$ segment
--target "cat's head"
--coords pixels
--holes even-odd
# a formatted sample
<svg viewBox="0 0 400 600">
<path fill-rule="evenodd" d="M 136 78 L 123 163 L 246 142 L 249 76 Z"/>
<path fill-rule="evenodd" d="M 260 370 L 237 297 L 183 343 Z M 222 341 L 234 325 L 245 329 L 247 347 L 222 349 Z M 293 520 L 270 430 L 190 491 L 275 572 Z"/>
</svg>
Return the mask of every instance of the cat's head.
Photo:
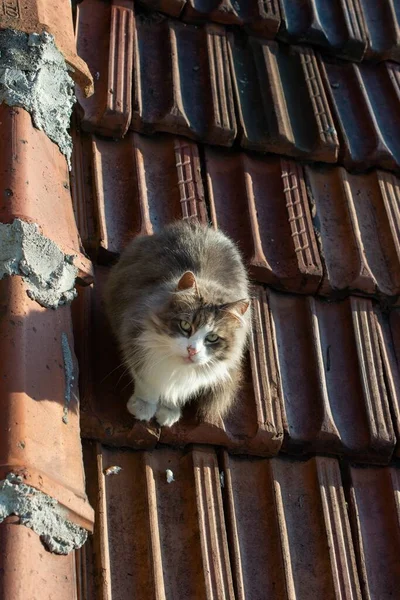
<svg viewBox="0 0 400 600">
<path fill-rule="evenodd" d="M 247 326 L 246 314 L 249 308 L 250 300 L 246 298 L 227 303 L 209 303 L 202 295 L 198 287 L 194 274 L 188 271 L 182 275 L 175 290 L 171 294 L 165 306 L 158 312 L 152 315 L 150 326 L 153 330 L 153 335 L 160 340 L 160 345 L 171 358 L 189 366 L 197 366 L 215 363 L 217 361 L 227 360 L 236 352 L 239 339 L 243 340 L 246 334 Z M 240 351 L 243 344 L 240 342 Z"/>
</svg>

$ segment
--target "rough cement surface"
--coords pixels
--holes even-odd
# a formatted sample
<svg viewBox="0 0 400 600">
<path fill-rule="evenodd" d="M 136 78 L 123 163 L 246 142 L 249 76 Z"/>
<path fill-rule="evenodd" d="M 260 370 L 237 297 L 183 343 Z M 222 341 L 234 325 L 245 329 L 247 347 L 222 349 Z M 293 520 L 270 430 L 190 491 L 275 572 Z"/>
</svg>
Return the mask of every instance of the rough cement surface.
<svg viewBox="0 0 400 600">
<path fill-rule="evenodd" d="M 41 34 L 27 34 L 23 32 L 11 30 L 0 30 L 0 102 L 4 102 L 10 106 L 19 106 L 30 112 L 35 126 L 46 133 L 48 137 L 58 145 L 61 151 L 67 158 L 69 165 L 72 149 L 72 141 L 68 131 L 73 106 L 75 102 L 73 82 L 69 75 L 64 58 L 55 45 L 53 36 L 45 32 Z"/>
<path fill-rule="evenodd" d="M 61 340 L 63 357 L 65 377 L 65 391 L 64 396 L 65 400 L 63 414 L 63 421 L 66 425 L 68 422 L 68 413 L 69 407 L 71 400 L 71 396 L 74 383 L 74 365 L 71 350 L 70 348 L 67 334 L 63 331 Z"/>
<path fill-rule="evenodd" d="M 28 292 L 29 296 L 43 306 L 49 308 L 56 308 L 73 300 L 76 295 L 74 286 L 77 273 L 77 269 L 73 263 L 73 256 L 64 254 L 54 242 L 41 234 L 37 225 L 17 219 L 11 224 L 0 224 L 0 279 L 7 275 L 21 275 L 28 286 Z"/>
<path fill-rule="evenodd" d="M 10 515 L 18 515 L 20 523 L 28 527 L 38 534 L 44 545 L 52 552 L 59 554 L 67 554 L 73 550 L 81 547 L 87 539 L 87 531 L 66 519 L 58 502 L 49 496 L 22 482 L 21 478 L 11 473 L 0 483 L 0 522 Z"/>
</svg>

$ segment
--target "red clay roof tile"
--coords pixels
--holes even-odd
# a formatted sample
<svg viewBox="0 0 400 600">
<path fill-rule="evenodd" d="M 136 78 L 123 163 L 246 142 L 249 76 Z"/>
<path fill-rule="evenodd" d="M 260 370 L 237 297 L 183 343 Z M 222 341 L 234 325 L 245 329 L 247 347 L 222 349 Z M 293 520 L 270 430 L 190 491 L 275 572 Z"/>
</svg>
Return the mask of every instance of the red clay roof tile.
<svg viewBox="0 0 400 600">
<path fill-rule="evenodd" d="M 319 452 L 343 454 L 354 457 L 359 461 L 388 462 L 394 450 L 395 439 L 389 406 L 389 391 L 384 376 L 384 367 L 379 345 L 379 325 L 377 319 L 377 311 L 370 300 L 353 297 L 341 302 L 328 303 L 318 299 L 279 295 L 270 291 L 269 298 L 274 334 L 276 341 L 283 402 L 283 419 L 285 432 L 284 449 L 290 452 Z"/>
<path fill-rule="evenodd" d="M 234 36 L 231 45 L 232 64 L 241 133 L 240 137 L 241 145 L 248 149 L 283 154 L 328 162 L 336 162 L 338 151 L 338 141 L 326 96 L 323 82 L 324 76 L 320 72 L 314 51 L 308 48 L 290 47 L 274 42 L 266 42 L 253 37 L 243 40 L 241 36 Z"/>
<path fill-rule="evenodd" d="M 353 535 L 357 556 L 363 597 L 367 599 L 378 598 L 387 599 L 396 597 L 400 584 L 400 565 L 398 559 L 400 548 L 399 521 L 399 504 L 398 500 L 400 489 L 399 471 L 397 467 L 387 468 L 360 468 L 355 466 L 350 468 L 350 516 L 353 529 Z"/>
<path fill-rule="evenodd" d="M 74 263 L 79 270 L 80 277 L 90 281 L 92 277 L 92 266 L 82 250 L 74 218 L 69 188 L 69 174 L 65 158 L 54 143 L 42 132 L 32 126 L 31 117 L 23 108 L 12 108 L 2 103 L 0 110 L 1 133 L 0 140 L 0 178 L 3 187 L 2 200 L 0 207 L 0 222 L 10 223 L 16 218 L 38 224 L 43 235 L 55 241 L 64 253 L 75 256 Z"/>
<path fill-rule="evenodd" d="M 90 445 L 86 449 L 89 494 L 98 511 L 99 517 L 92 543 L 95 549 L 87 558 L 95 562 L 91 570 L 95 581 L 89 579 L 87 590 L 95 589 L 95 593 L 122 598 L 134 597 L 140 600 L 172 596 L 185 600 L 196 598 L 212 598 L 216 600 L 233 600 L 234 595 L 225 526 L 217 458 L 213 449 L 198 448 L 187 454 L 168 448 L 150 453 L 142 452 L 126 452 Z M 118 466 L 123 469 L 117 475 L 105 475 L 108 466 Z"/>
<path fill-rule="evenodd" d="M 236 124 L 228 61 L 228 46 L 226 33 L 222 27 L 207 25 L 203 29 L 160 17 L 149 18 L 137 14 L 136 21 L 134 60 L 134 91 L 132 128 L 144 133 L 151 133 L 161 131 L 185 135 L 190 138 L 201 139 L 207 143 L 231 146 L 236 135 Z"/>
<path fill-rule="evenodd" d="M 2 418 L 0 424 L 0 480 L 11 472 L 22 476 L 24 482 L 57 499 L 73 522 L 90 529 L 93 522 L 93 512 L 86 499 L 81 451 L 79 439 L 78 374 L 77 364 L 73 354 L 72 326 L 69 306 L 60 307 L 55 311 L 44 308 L 28 297 L 27 287 L 20 276 L 0 280 L 0 311 L 1 315 L 0 354 L 3 358 L 0 365 L 0 396 L 2 404 Z M 69 346 L 73 362 L 71 366 L 73 380 L 68 381 L 64 361 L 63 346 L 66 342 Z"/>
<path fill-rule="evenodd" d="M 394 63 L 383 63 L 379 66 L 364 64 L 358 66 L 351 63 L 335 63 L 325 60 L 320 63 L 327 76 L 334 113 L 340 135 L 341 145 L 339 158 L 348 169 L 362 170 L 375 166 L 391 170 L 398 170 L 400 166 L 400 139 L 397 115 L 400 107 L 399 98 L 399 66 Z"/>
<path fill-rule="evenodd" d="M 309 209 L 302 167 L 294 162 L 272 156 L 265 158 L 206 148 L 205 157 L 208 192 L 213 223 L 234 239 L 239 245 L 250 267 L 251 274 L 255 279 L 289 291 L 305 293 L 316 292 L 323 274 Z"/>
<path fill-rule="evenodd" d="M 326 268 L 319 293 L 330 294 L 335 291 L 353 290 L 370 294 L 379 293 L 393 296 L 400 293 L 400 249 L 398 232 L 400 226 L 398 213 L 400 182 L 393 174 L 377 171 L 362 175 L 352 175 L 340 167 L 320 166 L 306 166 L 306 178 L 314 205 L 314 222 L 319 234 L 321 245 L 321 252 Z"/>
<path fill-rule="evenodd" d="M 39 537 L 29 529 L 17 524 L 17 517 L 8 517 L 0 526 L 0 597 L 9 600 L 19 600 L 23 598 L 31 600 L 50 600 L 55 597 L 59 600 L 70 600 L 75 597 L 76 590 L 75 581 L 75 564 L 74 553 L 64 556 L 56 555 L 45 551 Z"/>
<path fill-rule="evenodd" d="M 133 236 L 139 234 L 151 234 L 172 220 L 182 218 L 199 220 L 204 223 L 208 222 L 201 175 L 199 154 L 196 144 L 186 139 L 163 135 L 146 137 L 129 131 L 124 139 L 116 143 L 95 137 L 92 142 L 94 191 L 98 226 L 98 241 L 103 261 L 120 253 Z M 85 206 L 85 197 L 79 199 L 80 205 Z"/>
<path fill-rule="evenodd" d="M 114 137 L 120 137 L 124 136 L 130 124 L 132 109 L 132 89 L 133 43 L 134 25 L 133 0 L 113 0 L 110 5 L 99 0 L 85 0 L 77 6 L 77 17 L 76 34 L 78 51 L 87 63 L 94 78 L 95 94 L 88 99 L 77 90 L 77 97 L 83 112 L 81 121 L 83 129 Z"/>
<path fill-rule="evenodd" d="M 224 489 L 228 534 L 236 595 L 238 599 L 271 597 L 282 598 L 336 598 L 342 596 L 352 600 L 360 600 L 361 596 L 349 523 L 339 467 L 336 459 L 317 457 L 302 463 L 280 458 L 257 460 L 249 460 L 242 457 L 234 457 L 223 454 Z"/>
</svg>

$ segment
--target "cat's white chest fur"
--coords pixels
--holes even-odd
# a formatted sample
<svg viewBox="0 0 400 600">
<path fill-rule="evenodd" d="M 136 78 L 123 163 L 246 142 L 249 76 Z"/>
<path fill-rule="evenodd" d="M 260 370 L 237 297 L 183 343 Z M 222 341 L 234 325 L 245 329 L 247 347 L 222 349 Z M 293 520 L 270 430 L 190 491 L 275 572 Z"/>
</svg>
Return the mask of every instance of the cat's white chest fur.
<svg viewBox="0 0 400 600">
<path fill-rule="evenodd" d="M 146 358 L 144 366 L 140 369 L 140 379 L 133 369 L 133 375 L 140 389 L 139 393 L 156 402 L 160 401 L 169 406 L 182 406 L 190 398 L 194 396 L 203 389 L 212 387 L 215 383 L 220 383 L 229 379 L 229 368 L 233 366 L 236 356 L 231 356 L 229 361 L 217 361 L 207 360 L 206 356 L 207 352 L 201 341 L 207 334 L 209 330 L 201 330 L 192 338 L 179 337 L 173 338 L 167 338 L 154 332 L 143 334 L 138 340 L 144 351 Z M 197 354 L 193 357 L 194 363 L 187 362 L 187 345 L 197 348 Z"/>
</svg>

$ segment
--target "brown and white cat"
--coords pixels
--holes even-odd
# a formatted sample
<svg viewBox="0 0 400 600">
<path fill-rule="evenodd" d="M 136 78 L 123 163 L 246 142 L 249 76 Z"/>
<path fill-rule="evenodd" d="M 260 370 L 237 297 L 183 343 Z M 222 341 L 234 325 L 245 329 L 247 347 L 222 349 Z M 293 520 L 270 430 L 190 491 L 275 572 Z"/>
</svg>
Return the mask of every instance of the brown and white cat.
<svg viewBox="0 0 400 600">
<path fill-rule="evenodd" d="M 125 250 L 116 266 L 112 269 L 106 291 L 106 307 L 113 328 L 122 350 L 124 361 L 135 381 L 135 390 L 127 405 L 129 411 L 138 419 L 148 421 L 154 416 L 160 425 L 170 426 L 180 419 L 182 405 L 198 396 L 200 415 L 212 418 L 226 413 L 233 404 L 240 379 L 241 363 L 250 327 L 249 288 L 247 274 L 239 252 L 234 243 L 222 233 L 211 228 L 180 221 L 168 226 L 155 235 L 135 238 Z"/>
</svg>

